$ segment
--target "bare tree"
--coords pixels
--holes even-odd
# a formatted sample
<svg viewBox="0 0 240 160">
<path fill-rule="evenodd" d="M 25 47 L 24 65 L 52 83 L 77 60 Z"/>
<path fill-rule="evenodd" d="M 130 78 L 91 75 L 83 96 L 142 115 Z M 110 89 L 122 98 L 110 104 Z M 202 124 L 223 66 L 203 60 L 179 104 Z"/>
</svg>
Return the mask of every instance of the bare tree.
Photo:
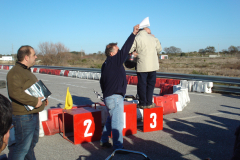
<svg viewBox="0 0 240 160">
<path fill-rule="evenodd" d="M 65 59 L 66 58 L 64 53 L 69 52 L 69 49 L 67 48 L 61 43 L 60 42 L 55 44 L 54 43 L 44 42 L 43 43 L 39 43 L 39 54 L 42 55 L 42 63 L 46 65 L 50 65 L 59 64 L 63 63 L 63 62 Z"/>
<path fill-rule="evenodd" d="M 216 50 L 214 46 L 209 46 L 205 48 L 205 52 L 214 53 Z"/>
<path fill-rule="evenodd" d="M 229 53 L 232 55 L 233 55 L 233 54 L 238 52 L 238 48 L 232 45 L 228 48 Z"/>
<path fill-rule="evenodd" d="M 205 49 L 199 49 L 199 51 L 197 51 L 203 55 L 206 53 Z"/>
<path fill-rule="evenodd" d="M 170 46 L 169 48 L 165 47 L 164 50 L 164 52 L 168 54 L 171 53 L 176 54 L 177 53 L 181 53 L 182 52 L 181 49 L 174 46 Z"/>
</svg>

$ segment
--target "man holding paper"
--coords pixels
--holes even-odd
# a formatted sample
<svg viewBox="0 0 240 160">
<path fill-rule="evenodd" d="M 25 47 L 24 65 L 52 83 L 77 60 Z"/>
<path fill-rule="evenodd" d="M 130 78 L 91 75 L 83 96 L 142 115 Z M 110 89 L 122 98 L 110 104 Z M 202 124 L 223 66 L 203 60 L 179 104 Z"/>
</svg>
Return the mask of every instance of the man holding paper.
<svg viewBox="0 0 240 160">
<path fill-rule="evenodd" d="M 24 91 L 38 81 L 35 75 L 31 72 L 30 68 L 34 65 L 37 57 L 34 50 L 31 46 L 23 46 L 19 48 L 17 55 L 18 60 L 13 68 L 8 72 L 7 77 L 7 81 L 8 91 L 9 97 L 12 102 L 12 106 L 13 112 L 12 118 L 15 131 L 15 139 L 16 143 L 9 147 L 10 152 L 9 153 L 9 159 L 17 160 L 21 160 L 28 159 L 35 160 L 34 147 L 38 141 L 39 135 L 39 112 L 43 110 L 48 101 L 41 102 L 42 97 L 38 97 L 38 98 L 31 96 Z M 36 107 L 33 110 L 27 111 L 24 105 L 28 105 Z"/>
<path fill-rule="evenodd" d="M 122 132 L 124 125 L 124 109 L 123 98 L 126 93 L 127 82 L 126 79 L 126 73 L 123 64 L 128 55 L 130 49 L 132 45 L 139 28 L 139 25 L 135 25 L 133 31 L 126 41 L 120 51 L 116 43 L 111 43 L 106 46 L 105 53 L 107 57 L 101 68 L 101 74 L 100 85 L 102 90 L 104 101 L 109 113 L 107 120 L 104 126 L 103 132 L 100 143 L 101 147 L 111 147 L 111 144 L 109 142 L 109 136 L 112 131 L 113 143 L 113 149 L 123 149 L 123 137 Z"/>
<path fill-rule="evenodd" d="M 129 54 L 136 50 L 136 52 L 138 56 L 137 61 L 137 65 L 136 67 L 138 80 L 137 89 L 137 93 L 139 97 L 139 101 L 138 108 L 144 109 L 145 108 L 152 108 L 156 105 L 152 103 L 152 98 L 155 85 L 156 81 L 156 72 L 159 68 L 158 53 L 160 53 L 162 49 L 161 45 L 158 39 L 151 35 L 151 30 L 145 26 L 150 26 L 149 21 L 145 19 L 143 22 L 148 22 L 146 23 L 140 24 L 140 27 L 146 27 L 141 30 L 138 33 L 131 48 Z"/>
</svg>

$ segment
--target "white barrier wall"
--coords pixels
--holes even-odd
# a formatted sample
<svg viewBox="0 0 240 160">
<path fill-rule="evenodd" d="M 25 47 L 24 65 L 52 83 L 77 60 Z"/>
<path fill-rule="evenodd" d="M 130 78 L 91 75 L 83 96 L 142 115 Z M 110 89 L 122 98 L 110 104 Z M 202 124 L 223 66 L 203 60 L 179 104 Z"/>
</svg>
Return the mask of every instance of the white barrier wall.
<svg viewBox="0 0 240 160">
<path fill-rule="evenodd" d="M 42 124 L 42 121 L 44 121 L 48 120 L 48 114 L 47 110 L 42 110 L 44 111 L 39 112 L 39 137 L 44 137 L 44 132 Z"/>
<path fill-rule="evenodd" d="M 187 90 L 190 92 L 208 93 L 212 93 L 213 82 L 197 81 L 191 81 L 181 80 L 180 83 L 181 86 L 189 89 Z"/>
</svg>

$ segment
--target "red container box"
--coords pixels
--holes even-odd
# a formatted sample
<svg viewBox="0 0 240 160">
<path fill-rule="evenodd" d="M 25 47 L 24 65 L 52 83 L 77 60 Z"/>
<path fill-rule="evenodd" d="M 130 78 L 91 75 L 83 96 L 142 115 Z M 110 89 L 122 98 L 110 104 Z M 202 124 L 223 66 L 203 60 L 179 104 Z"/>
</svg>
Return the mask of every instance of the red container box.
<svg viewBox="0 0 240 160">
<path fill-rule="evenodd" d="M 169 114 L 171 113 L 175 113 L 177 112 L 176 101 L 175 101 L 177 97 L 173 94 L 172 94 L 173 96 L 168 95 L 164 96 L 153 96 L 154 100 L 154 102 L 156 105 L 157 106 L 162 106 L 163 108 L 163 115 Z"/>
<path fill-rule="evenodd" d="M 87 142 L 97 141 L 101 139 L 102 130 L 101 123 L 101 111 L 90 107 L 82 107 L 84 108 L 79 108 L 67 110 L 63 110 L 62 114 L 63 120 L 63 137 L 75 145 Z"/>
<path fill-rule="evenodd" d="M 161 130 L 163 129 L 163 107 L 157 106 L 156 107 L 148 109 L 143 109 L 143 132 L 149 132 Z"/>
</svg>

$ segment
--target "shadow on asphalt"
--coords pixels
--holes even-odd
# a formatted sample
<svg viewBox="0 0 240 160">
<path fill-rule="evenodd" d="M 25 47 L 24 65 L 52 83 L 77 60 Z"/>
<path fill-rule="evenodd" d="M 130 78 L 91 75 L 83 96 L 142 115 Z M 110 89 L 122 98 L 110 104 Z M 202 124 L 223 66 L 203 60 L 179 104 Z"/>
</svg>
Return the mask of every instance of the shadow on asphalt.
<svg viewBox="0 0 240 160">
<path fill-rule="evenodd" d="M 72 94 L 73 104 L 78 105 L 88 105 L 86 104 L 90 105 L 94 103 L 95 102 L 92 102 L 90 98 L 86 97 L 81 97 L 73 95 Z"/>
<path fill-rule="evenodd" d="M 240 99 L 240 95 L 239 94 L 235 94 L 229 93 L 230 94 L 225 93 L 220 95 L 227 97 L 232 98 Z"/>
<path fill-rule="evenodd" d="M 232 156 L 235 138 L 234 134 L 236 129 L 239 124 L 238 120 L 231 119 L 220 117 L 214 115 L 210 115 L 199 113 L 195 114 L 203 116 L 210 118 L 210 120 L 204 120 L 208 123 L 189 122 L 184 120 L 178 119 L 174 119 L 177 121 L 170 121 L 166 123 L 171 129 L 164 128 L 164 132 L 168 132 L 173 138 L 182 143 L 188 146 L 196 148 L 188 154 L 192 154 L 200 159 L 203 159 L 207 157 L 211 157 L 213 159 L 223 160 L 230 159 Z M 240 115 L 235 113 L 229 112 L 224 111 L 225 114 L 229 114 Z"/>
</svg>

